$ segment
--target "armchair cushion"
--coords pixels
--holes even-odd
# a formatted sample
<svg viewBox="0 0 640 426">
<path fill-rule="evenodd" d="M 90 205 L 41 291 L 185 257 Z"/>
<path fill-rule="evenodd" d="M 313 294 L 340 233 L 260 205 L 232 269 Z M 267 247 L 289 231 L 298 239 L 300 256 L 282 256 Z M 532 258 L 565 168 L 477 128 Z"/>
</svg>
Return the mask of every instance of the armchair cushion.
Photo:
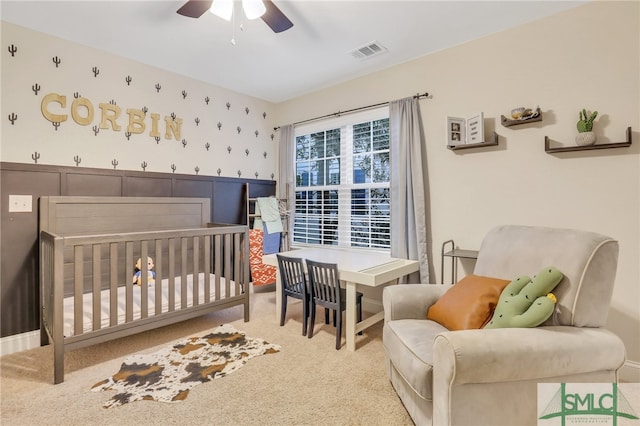
<svg viewBox="0 0 640 426">
<path fill-rule="evenodd" d="M 480 276 L 472 274 L 465 277 L 452 287 L 434 304 L 428 309 L 427 318 L 440 324 L 450 331 L 482 328 L 491 318 L 500 297 L 502 290 L 509 284 L 509 280 Z"/>
<path fill-rule="evenodd" d="M 532 328 L 514 328 L 471 330 L 439 333 L 434 339 L 433 357 L 431 362 L 449 372 L 448 383 L 463 384 L 495 383 L 499 382 L 537 380 L 556 377 L 577 375 L 597 371 L 614 371 L 620 368 L 625 360 L 625 353 L 623 344 L 615 334 L 603 328 L 584 328 L 565 326 L 543 326 Z"/>
<path fill-rule="evenodd" d="M 394 366 L 396 370 L 418 395 L 422 399 L 429 401 L 433 400 L 433 373 L 434 341 L 437 335 L 443 332 L 447 332 L 446 328 L 435 322 L 422 319 L 404 319 L 390 322 L 386 324 L 383 330 L 383 337 L 386 356 Z"/>
</svg>

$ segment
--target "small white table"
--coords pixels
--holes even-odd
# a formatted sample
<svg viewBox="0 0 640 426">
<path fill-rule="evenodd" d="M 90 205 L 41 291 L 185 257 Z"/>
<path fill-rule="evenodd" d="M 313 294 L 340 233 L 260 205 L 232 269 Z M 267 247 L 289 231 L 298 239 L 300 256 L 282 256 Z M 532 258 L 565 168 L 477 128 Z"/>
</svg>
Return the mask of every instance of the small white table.
<svg viewBox="0 0 640 426">
<path fill-rule="evenodd" d="M 381 311 L 357 323 L 356 300 L 357 285 L 375 287 L 392 282 L 405 275 L 419 271 L 419 261 L 395 258 L 387 255 L 349 249 L 331 248 L 306 248 L 279 253 L 284 256 L 308 259 L 323 262 L 337 264 L 341 281 L 345 281 L 346 291 L 346 317 L 345 326 L 347 351 L 355 351 L 355 340 L 357 333 L 384 319 L 384 312 Z M 278 320 L 282 304 L 280 275 L 278 270 L 276 282 L 276 317 Z M 278 267 L 276 254 L 263 255 L 263 263 Z"/>
</svg>

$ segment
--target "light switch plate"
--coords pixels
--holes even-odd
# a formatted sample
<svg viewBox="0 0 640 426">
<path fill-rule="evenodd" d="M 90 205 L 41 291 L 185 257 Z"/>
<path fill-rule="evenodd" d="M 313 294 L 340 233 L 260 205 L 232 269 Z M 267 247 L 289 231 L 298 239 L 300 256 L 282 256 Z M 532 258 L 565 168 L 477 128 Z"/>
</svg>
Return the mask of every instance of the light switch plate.
<svg viewBox="0 0 640 426">
<path fill-rule="evenodd" d="M 32 212 L 32 195 L 9 195 L 9 212 Z"/>
</svg>

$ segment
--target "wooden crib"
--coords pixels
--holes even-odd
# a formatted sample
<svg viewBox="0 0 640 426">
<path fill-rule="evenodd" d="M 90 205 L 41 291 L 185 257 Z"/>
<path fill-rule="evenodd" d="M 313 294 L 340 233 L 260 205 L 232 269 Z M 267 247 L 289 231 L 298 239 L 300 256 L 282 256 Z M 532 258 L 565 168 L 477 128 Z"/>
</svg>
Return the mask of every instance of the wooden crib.
<svg viewBox="0 0 640 426">
<path fill-rule="evenodd" d="M 210 223 L 210 200 L 201 198 L 110 197 L 41 197 L 40 202 L 40 244 L 41 332 L 43 344 L 52 343 L 54 348 L 54 384 L 64 381 L 64 355 L 66 351 L 130 335 L 238 305 L 243 307 L 245 321 L 249 321 L 249 239 L 247 226 Z M 139 265 L 139 284 L 135 283 L 136 265 Z M 150 263 L 137 259 L 152 259 Z"/>
</svg>

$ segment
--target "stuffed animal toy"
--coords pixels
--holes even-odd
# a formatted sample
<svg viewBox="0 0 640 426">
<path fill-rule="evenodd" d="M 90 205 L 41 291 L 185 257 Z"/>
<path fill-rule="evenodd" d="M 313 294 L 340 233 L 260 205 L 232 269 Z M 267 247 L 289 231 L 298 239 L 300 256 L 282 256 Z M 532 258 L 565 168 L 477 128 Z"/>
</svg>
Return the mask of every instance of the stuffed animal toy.
<svg viewBox="0 0 640 426">
<path fill-rule="evenodd" d="M 154 284 L 155 280 L 155 271 L 151 270 L 154 268 L 154 263 L 152 258 L 148 256 L 147 267 L 147 282 L 149 285 Z M 133 277 L 133 284 L 142 285 L 141 270 L 141 259 L 139 258 L 136 263 L 136 271 Z"/>
<path fill-rule="evenodd" d="M 527 276 L 522 276 L 510 282 L 504 289 L 501 294 L 493 316 L 489 323 L 485 325 L 484 329 L 499 328 L 516 328 L 535 327 L 541 324 L 551 316 L 555 308 L 556 298 L 550 291 L 554 289 L 563 278 L 563 274 L 553 266 L 549 266 L 541 271 L 531 279 Z"/>
</svg>

